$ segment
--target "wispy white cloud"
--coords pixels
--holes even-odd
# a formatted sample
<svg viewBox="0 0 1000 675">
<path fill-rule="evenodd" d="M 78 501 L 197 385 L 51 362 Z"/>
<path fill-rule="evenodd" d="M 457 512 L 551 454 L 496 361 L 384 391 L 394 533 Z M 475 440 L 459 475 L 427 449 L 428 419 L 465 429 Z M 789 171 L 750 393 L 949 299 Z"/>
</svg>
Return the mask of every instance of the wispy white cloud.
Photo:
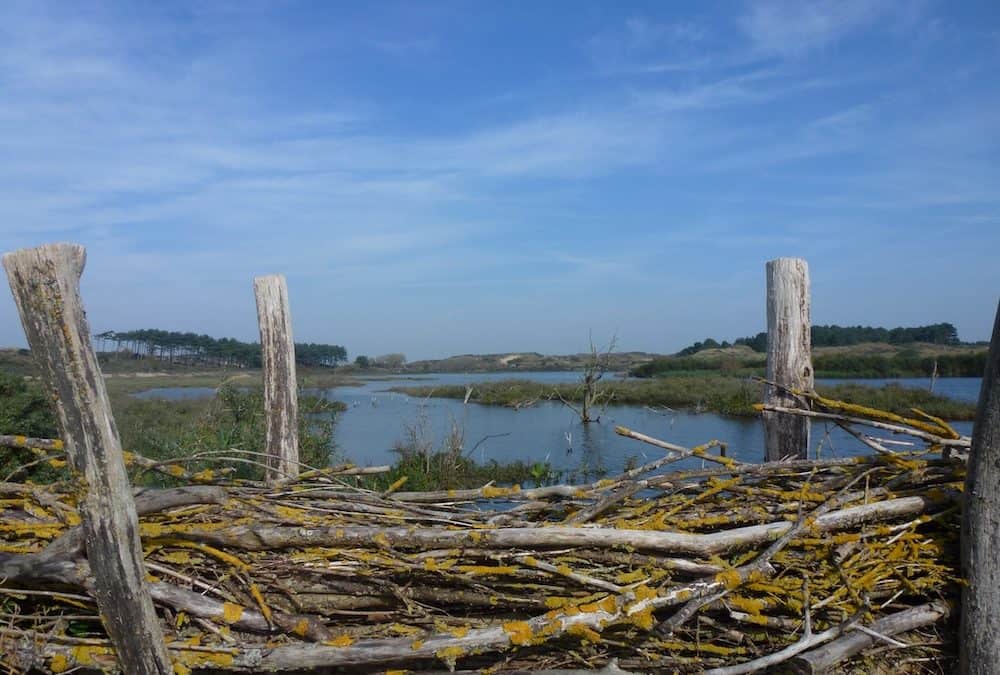
<svg viewBox="0 0 1000 675">
<path fill-rule="evenodd" d="M 706 28 L 693 21 L 659 22 L 643 17 L 631 17 L 621 24 L 601 31 L 588 40 L 587 47 L 594 66 L 603 75 L 614 75 L 693 71 L 702 69 L 712 61 L 700 48 L 707 36 Z"/>
<path fill-rule="evenodd" d="M 740 19 L 740 24 L 756 51 L 761 54 L 794 57 L 829 46 L 859 29 L 868 27 L 891 10 L 894 3 L 883 0 L 822 0 L 818 2 L 800 2 L 796 0 L 762 0 L 749 3 L 748 13 Z"/>
</svg>

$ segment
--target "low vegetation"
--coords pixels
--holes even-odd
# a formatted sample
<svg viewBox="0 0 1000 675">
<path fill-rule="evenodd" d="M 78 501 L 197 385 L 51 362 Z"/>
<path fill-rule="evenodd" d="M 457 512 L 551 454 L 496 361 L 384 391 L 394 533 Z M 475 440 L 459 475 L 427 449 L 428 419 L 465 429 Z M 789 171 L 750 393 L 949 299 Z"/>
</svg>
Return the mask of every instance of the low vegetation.
<svg viewBox="0 0 1000 675">
<path fill-rule="evenodd" d="M 628 405 L 662 406 L 737 416 L 755 416 L 753 405 L 761 401 L 762 385 L 744 378 L 715 375 L 681 375 L 647 380 L 612 381 L 601 384 L 609 391 L 611 404 Z M 825 396 L 902 414 L 917 406 L 930 414 L 954 420 L 972 420 L 975 414 L 975 405 L 935 395 L 927 391 L 897 386 L 877 387 L 841 384 L 831 387 L 818 387 L 818 392 Z M 474 384 L 469 400 L 483 405 L 499 405 L 518 408 L 532 405 L 540 401 L 565 399 L 569 401 L 579 401 L 583 394 L 581 385 L 571 384 L 550 385 L 526 380 Z M 413 396 L 464 399 L 467 393 L 465 385 L 398 387 L 392 390 Z"/>
<path fill-rule="evenodd" d="M 181 401 L 170 401 L 124 397 L 112 401 L 124 447 L 157 461 L 181 459 L 190 471 L 227 466 L 235 468 L 234 477 L 258 480 L 262 479 L 265 448 L 265 428 L 263 394 L 261 388 L 241 389 L 231 386 L 222 386 L 212 398 Z M 342 403 L 311 396 L 299 396 L 299 438 L 300 460 L 304 465 L 317 468 L 325 467 L 340 459 L 333 443 L 334 413 L 345 408 Z M 160 480 L 148 474 L 146 480 Z M 191 462 L 194 457 L 204 458 Z"/>
<path fill-rule="evenodd" d="M 129 387 L 110 389 L 112 405 L 124 448 L 158 462 L 180 463 L 192 473 L 208 468 L 230 467 L 234 478 L 261 479 L 265 424 L 262 390 L 229 384 L 221 386 L 214 397 L 173 400 L 134 398 Z M 466 447 L 463 430 L 457 424 L 439 445 L 430 440 L 425 418 L 409 426 L 394 449 L 398 457 L 390 472 L 364 478 L 364 486 L 381 492 L 405 475 L 408 489 L 454 489 L 478 487 L 488 483 L 534 485 L 548 484 L 560 476 L 547 462 L 476 463 Z M 52 406 L 37 384 L 21 377 L 0 372 L 0 434 L 15 434 L 54 439 L 58 434 Z M 324 467 L 343 460 L 333 442 L 335 412 L 345 408 L 341 402 L 300 395 L 300 462 L 313 467 Z M 51 463 L 46 454 L 11 448 L 0 454 L 0 480 L 18 479 L 45 483 L 68 478 L 68 472 L 60 458 Z M 136 469 L 132 477 L 137 484 L 161 485 L 172 480 L 160 474 Z"/>
<path fill-rule="evenodd" d="M 980 377 L 985 367 L 987 351 L 973 347 L 928 349 L 929 345 L 896 348 L 889 345 L 879 348 L 873 344 L 839 348 L 817 348 L 812 355 L 816 378 L 869 378 L 930 377 L 935 374 L 944 377 Z M 699 373 L 718 373 L 728 375 L 764 375 L 766 364 L 764 355 L 744 346 L 702 350 L 690 355 L 658 358 L 630 369 L 630 375 L 641 378 L 647 378 Z"/>
<path fill-rule="evenodd" d="M 157 461 L 176 460 L 191 471 L 222 466 L 232 467 L 236 478 L 259 479 L 263 472 L 261 453 L 265 452 L 264 439 L 263 395 L 260 389 L 223 385 L 214 397 L 182 400 L 138 399 L 123 392 L 112 392 L 111 401 L 123 448 Z M 49 438 L 57 437 L 57 429 L 51 405 L 38 386 L 19 377 L 0 373 L 0 433 Z M 300 396 L 300 461 L 309 466 L 324 467 L 339 458 L 333 442 L 334 414 L 344 404 L 310 396 Z M 28 449 L 7 449 L 0 460 L 0 479 L 18 478 L 44 482 L 65 478 L 68 474 L 59 462 L 48 462 Z M 160 484 L 165 480 L 161 474 L 141 473 L 132 477 L 140 484 Z"/>
<path fill-rule="evenodd" d="M 50 438 L 56 435 L 55 421 L 50 402 L 44 395 L 39 388 L 30 384 L 21 377 L 0 371 L 0 434 L 9 435 L 16 434 L 39 438 Z M 0 454 L 0 482 L 9 481 L 17 472 L 27 466 L 35 478 L 47 481 L 52 480 L 60 475 L 55 468 L 27 449 L 13 448 L 5 448 Z"/>
</svg>

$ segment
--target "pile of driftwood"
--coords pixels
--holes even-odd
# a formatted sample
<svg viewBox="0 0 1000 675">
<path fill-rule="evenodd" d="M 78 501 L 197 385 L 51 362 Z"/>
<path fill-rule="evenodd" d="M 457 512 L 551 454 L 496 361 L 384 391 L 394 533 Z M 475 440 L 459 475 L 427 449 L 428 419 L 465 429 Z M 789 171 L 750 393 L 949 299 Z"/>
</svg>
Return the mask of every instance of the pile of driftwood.
<svg viewBox="0 0 1000 675">
<path fill-rule="evenodd" d="M 618 432 L 663 448 L 662 458 L 610 479 L 583 486 L 497 487 L 430 493 L 363 490 L 344 468 L 311 473 L 281 487 L 216 482 L 216 476 L 153 465 L 192 485 L 135 493 L 149 581 L 178 674 L 200 669 L 239 671 L 325 668 L 436 670 L 579 670 L 742 673 L 780 664 L 797 672 L 822 672 L 875 650 L 901 673 L 910 661 L 932 672 L 946 668 L 948 619 L 957 591 L 960 502 L 968 442 L 942 421 L 924 416 L 912 420 L 817 399 L 808 413 L 844 425 L 874 451 L 866 456 L 749 465 L 726 457 L 721 442 L 686 449 L 619 428 Z M 0 664 L 11 672 L 115 668 L 115 657 L 98 615 L 72 487 L 2 483 L 0 498 Z M 671 462 L 700 457 L 701 467 L 664 473 Z"/>
</svg>

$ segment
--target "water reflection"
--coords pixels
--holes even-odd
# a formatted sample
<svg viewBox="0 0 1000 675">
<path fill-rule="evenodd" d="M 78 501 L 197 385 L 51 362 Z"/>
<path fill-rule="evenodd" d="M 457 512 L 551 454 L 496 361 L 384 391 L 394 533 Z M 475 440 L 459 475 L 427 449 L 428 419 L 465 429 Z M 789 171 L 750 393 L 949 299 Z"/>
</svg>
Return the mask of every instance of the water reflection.
<svg viewBox="0 0 1000 675">
<path fill-rule="evenodd" d="M 728 443 L 728 455 L 742 461 L 760 462 L 763 457 L 763 429 L 759 420 L 718 416 L 710 413 L 673 412 L 638 406 L 610 406 L 602 413 L 600 423 L 581 424 L 575 414 L 560 403 L 543 401 L 519 410 L 473 404 L 451 399 L 415 398 L 387 390 L 395 386 L 454 384 L 522 378 L 551 383 L 579 381 L 579 373 L 532 373 L 444 374 L 411 379 L 378 379 L 360 385 L 313 392 L 346 403 L 347 410 L 339 414 L 336 430 L 336 443 L 349 460 L 365 465 L 389 464 L 397 459 L 392 449 L 416 424 L 432 447 L 440 448 L 453 428 L 462 430 L 464 450 L 478 462 L 546 462 L 565 477 L 577 478 L 620 472 L 626 465 L 643 463 L 662 456 L 662 450 L 614 434 L 614 427 L 619 424 L 651 436 L 689 447 L 717 439 Z M 831 424 L 813 423 L 811 455 L 833 457 L 865 454 L 869 451 L 846 432 Z M 935 390 L 963 400 L 977 400 L 979 378 L 942 378 L 937 381 Z M 185 398 L 215 394 L 212 388 L 153 390 L 139 394 L 144 397 Z M 690 468 L 700 466 L 702 460 L 690 459 L 673 465 Z M 971 422 L 955 424 L 960 433 L 971 434 Z M 910 380 L 906 384 L 926 384 L 930 381 Z M 887 381 L 867 381 L 863 384 L 878 385 Z"/>
</svg>

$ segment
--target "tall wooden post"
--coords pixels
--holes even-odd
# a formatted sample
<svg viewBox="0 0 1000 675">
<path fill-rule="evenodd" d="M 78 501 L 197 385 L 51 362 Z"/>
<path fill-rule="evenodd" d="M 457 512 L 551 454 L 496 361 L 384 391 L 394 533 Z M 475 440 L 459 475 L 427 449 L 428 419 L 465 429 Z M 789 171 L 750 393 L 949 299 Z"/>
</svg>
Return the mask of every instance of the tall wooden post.
<svg viewBox="0 0 1000 675">
<path fill-rule="evenodd" d="M 793 407 L 799 404 L 797 399 L 782 388 L 810 391 L 814 385 L 811 350 L 810 290 L 807 262 L 797 258 L 779 258 L 766 263 L 767 289 L 767 380 L 781 386 L 766 385 L 765 390 L 765 404 Z M 810 437 L 810 422 L 808 418 L 764 411 L 763 416 L 765 432 L 765 461 L 776 461 L 787 457 L 807 459 Z"/>
<path fill-rule="evenodd" d="M 60 430 L 72 466 L 80 482 L 80 510 L 89 564 L 93 574 L 96 599 L 106 628 L 124 673 L 165 674 L 173 672 L 146 581 L 137 514 L 125 468 L 123 454 L 102 375 L 89 338 L 90 332 L 79 293 L 79 280 L 85 264 L 85 248 L 69 244 L 52 244 L 5 254 L 3 260 L 32 355 L 55 402 Z"/>
<path fill-rule="evenodd" d="M 987 364 L 981 387 L 967 470 L 961 537 L 962 576 L 967 582 L 962 589 L 962 613 L 959 643 L 960 653 L 960 672 L 964 675 L 988 675 L 997 671 L 1000 654 L 1000 508 L 1000 304 L 998 306 Z"/>
<path fill-rule="evenodd" d="M 284 275 L 268 275 L 254 278 L 254 285 L 261 341 L 264 384 L 264 402 L 266 410 L 266 444 L 268 456 L 266 479 L 269 483 L 298 476 L 299 470 L 297 386 L 294 347 L 286 281 Z"/>
</svg>

